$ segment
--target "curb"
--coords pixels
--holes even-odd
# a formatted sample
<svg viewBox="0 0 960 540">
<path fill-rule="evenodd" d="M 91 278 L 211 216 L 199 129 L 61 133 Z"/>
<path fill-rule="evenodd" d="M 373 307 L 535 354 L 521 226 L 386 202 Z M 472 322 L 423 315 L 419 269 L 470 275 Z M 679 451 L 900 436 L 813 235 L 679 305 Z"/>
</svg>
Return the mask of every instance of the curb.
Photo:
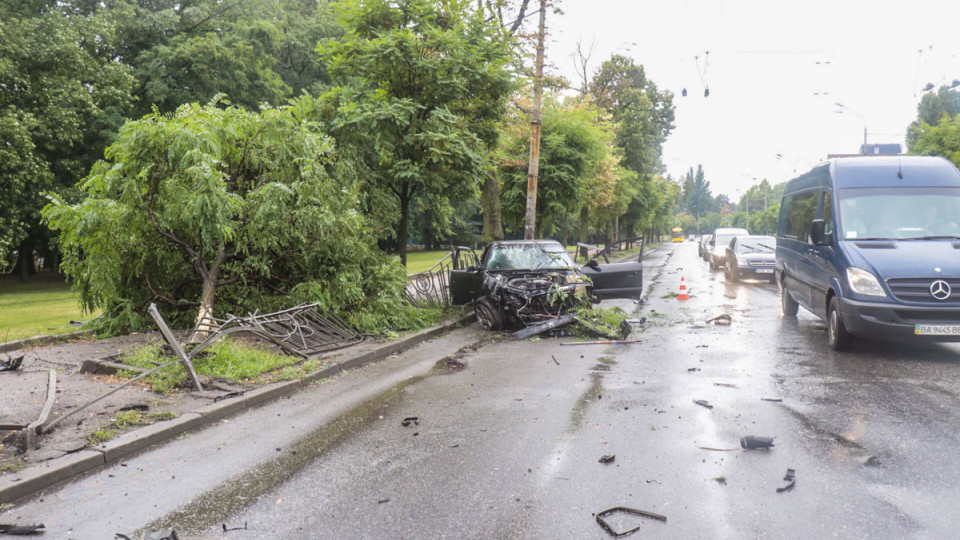
<svg viewBox="0 0 960 540">
<path fill-rule="evenodd" d="M 420 331 L 397 341 L 387 343 L 376 349 L 348 357 L 333 365 L 296 380 L 270 384 L 244 393 L 234 398 L 207 405 L 173 419 L 142 427 L 102 444 L 35 465 L 0 480 L 0 504 L 6 504 L 34 494 L 41 490 L 102 466 L 111 464 L 158 443 L 164 442 L 191 430 L 210 425 L 224 418 L 275 399 L 293 394 L 313 382 L 332 377 L 340 372 L 370 364 L 453 330 L 474 320 L 476 315 L 471 313 L 448 323 Z M 56 338 L 73 337 L 90 331 L 86 331 L 62 336 L 51 336 Z M 11 343 L 28 342 L 36 338 Z"/>
<path fill-rule="evenodd" d="M 0 352 L 7 353 L 30 347 L 51 345 L 78 339 L 90 337 L 95 335 L 94 330 L 84 330 L 75 332 L 62 334 L 37 336 L 0 343 Z"/>
</svg>

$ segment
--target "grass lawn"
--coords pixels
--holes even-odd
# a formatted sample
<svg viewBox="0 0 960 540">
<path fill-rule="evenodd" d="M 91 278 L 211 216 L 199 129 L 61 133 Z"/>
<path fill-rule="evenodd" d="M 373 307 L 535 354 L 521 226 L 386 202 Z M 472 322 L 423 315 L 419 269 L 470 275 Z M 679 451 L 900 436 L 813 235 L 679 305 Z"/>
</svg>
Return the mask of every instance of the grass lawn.
<svg viewBox="0 0 960 540">
<path fill-rule="evenodd" d="M 87 321 L 95 315 L 82 313 L 78 301 L 78 295 L 72 291 L 62 278 L 51 272 L 32 276 L 28 283 L 20 283 L 17 275 L 0 275 L 0 342 L 41 335 L 66 333 L 79 330 L 77 326 L 70 325 L 68 321 L 75 320 Z"/>
<path fill-rule="evenodd" d="M 436 251 L 408 251 L 407 256 L 407 265 L 406 270 L 407 274 L 413 274 L 423 272 L 428 270 L 445 256 L 450 253 L 449 250 L 440 250 Z"/>
</svg>

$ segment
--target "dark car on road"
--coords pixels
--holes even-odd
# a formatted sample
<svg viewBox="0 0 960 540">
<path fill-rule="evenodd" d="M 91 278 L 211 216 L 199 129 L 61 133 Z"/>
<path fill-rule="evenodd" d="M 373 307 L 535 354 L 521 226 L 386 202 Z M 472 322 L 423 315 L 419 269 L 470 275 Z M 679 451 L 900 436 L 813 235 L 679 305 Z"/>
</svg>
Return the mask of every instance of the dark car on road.
<svg viewBox="0 0 960 540">
<path fill-rule="evenodd" d="M 700 237 L 698 244 L 698 256 L 702 258 L 705 262 L 708 258 L 709 250 L 709 244 L 714 235 L 710 234 L 705 234 Z"/>
<path fill-rule="evenodd" d="M 741 228 L 719 228 L 714 231 L 713 236 L 709 241 L 707 251 L 707 259 L 711 270 L 719 270 L 725 268 L 725 261 L 726 249 L 732 239 L 737 236 L 748 236 L 749 232 L 745 229 Z"/>
<path fill-rule="evenodd" d="M 453 270 L 449 279 L 453 305 L 474 304 L 479 323 L 486 329 L 514 328 L 539 324 L 604 298 L 639 298 L 642 294 L 642 261 L 600 264 L 598 257 L 606 258 L 608 251 L 601 251 L 584 266 L 580 267 L 572 260 L 563 245 L 554 240 L 519 240 L 493 242 L 483 251 L 479 266 L 472 266 L 464 270 Z"/>
<path fill-rule="evenodd" d="M 742 279 L 761 279 L 773 282 L 774 278 L 776 239 L 771 236 L 738 236 L 733 238 L 727 247 L 724 259 L 724 273 L 727 280 L 738 281 Z"/>
</svg>

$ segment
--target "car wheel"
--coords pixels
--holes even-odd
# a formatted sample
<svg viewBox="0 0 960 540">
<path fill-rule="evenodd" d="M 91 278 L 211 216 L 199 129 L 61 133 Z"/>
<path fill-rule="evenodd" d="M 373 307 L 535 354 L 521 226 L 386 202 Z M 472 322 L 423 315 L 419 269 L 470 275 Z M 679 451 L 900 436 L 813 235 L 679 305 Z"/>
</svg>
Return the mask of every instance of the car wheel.
<svg viewBox="0 0 960 540">
<path fill-rule="evenodd" d="M 727 276 L 728 279 L 733 282 L 739 282 L 739 272 L 738 268 L 734 267 L 734 263 L 729 263 L 729 268 Z"/>
<path fill-rule="evenodd" d="M 502 327 L 501 318 L 499 312 L 487 298 L 482 298 L 475 304 L 475 310 L 478 321 L 482 328 L 489 330 L 499 331 Z"/>
<path fill-rule="evenodd" d="M 840 312 L 839 303 L 839 299 L 835 296 L 831 298 L 828 310 L 828 341 L 832 349 L 836 351 L 843 351 L 848 349 L 854 337 L 846 331 Z"/>
<path fill-rule="evenodd" d="M 780 285 L 781 314 L 786 317 L 795 317 L 798 312 L 799 305 L 790 295 L 787 289 L 786 283 L 785 282 Z"/>
</svg>

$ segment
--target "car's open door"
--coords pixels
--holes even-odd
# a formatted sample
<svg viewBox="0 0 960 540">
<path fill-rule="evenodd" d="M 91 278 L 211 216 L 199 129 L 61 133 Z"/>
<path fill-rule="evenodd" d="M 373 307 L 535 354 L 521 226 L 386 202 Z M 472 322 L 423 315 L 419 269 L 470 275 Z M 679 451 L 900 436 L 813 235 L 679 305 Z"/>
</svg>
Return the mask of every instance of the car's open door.
<svg viewBox="0 0 960 540">
<path fill-rule="evenodd" d="M 642 237 L 634 237 L 615 241 L 604 248 L 583 244 L 578 244 L 578 258 L 581 253 L 593 255 L 582 268 L 583 274 L 590 278 L 593 284 L 593 294 L 602 299 L 613 298 L 641 298 L 643 293 L 643 266 L 642 261 L 644 244 Z M 639 251 L 634 251 L 630 246 L 638 246 Z"/>
<path fill-rule="evenodd" d="M 465 305 L 478 298 L 481 293 L 482 273 L 479 259 L 471 248 L 459 247 L 453 251 L 452 264 L 450 272 L 450 295 L 452 305 Z"/>
</svg>

